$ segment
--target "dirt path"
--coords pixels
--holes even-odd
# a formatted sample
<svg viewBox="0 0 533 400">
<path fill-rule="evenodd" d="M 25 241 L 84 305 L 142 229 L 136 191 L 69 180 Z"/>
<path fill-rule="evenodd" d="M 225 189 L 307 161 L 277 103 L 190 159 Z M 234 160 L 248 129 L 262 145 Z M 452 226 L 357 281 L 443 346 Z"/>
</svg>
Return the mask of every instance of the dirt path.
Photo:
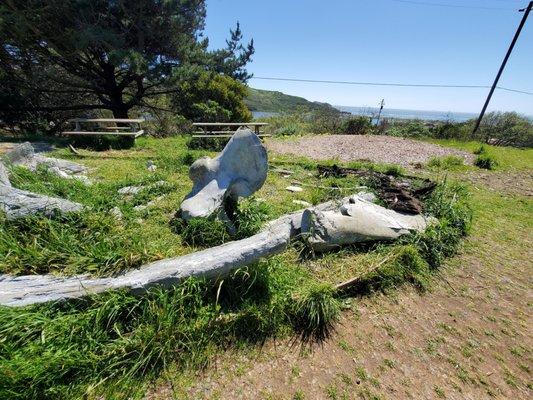
<svg viewBox="0 0 533 400">
<path fill-rule="evenodd" d="M 465 162 L 471 164 L 474 158 L 473 154 L 463 151 L 415 140 L 385 136 L 361 135 L 316 135 L 292 139 L 271 139 L 266 142 L 268 150 L 282 154 L 289 154 L 317 159 L 329 159 L 336 158 L 343 161 L 366 160 L 381 163 L 392 163 L 407 166 L 419 163 L 424 163 L 433 157 L 443 157 L 452 155 L 463 158 Z"/>
<path fill-rule="evenodd" d="M 532 397 L 533 339 L 531 308 L 533 304 L 532 281 L 533 238 L 528 220 L 532 205 L 522 196 L 508 197 L 492 190 L 474 189 L 476 220 L 474 233 L 465 244 L 462 254 L 451 259 L 436 278 L 431 293 L 421 294 L 406 286 L 393 293 L 353 301 L 351 310 L 345 311 L 335 334 L 321 347 L 303 350 L 291 346 L 286 340 L 269 342 L 257 353 L 244 356 L 230 353 L 222 355 L 203 373 L 186 381 L 168 381 L 149 394 L 147 398 L 236 399 L 499 399 L 526 399 Z M 475 182 L 482 188 L 485 182 L 481 179 Z"/>
</svg>

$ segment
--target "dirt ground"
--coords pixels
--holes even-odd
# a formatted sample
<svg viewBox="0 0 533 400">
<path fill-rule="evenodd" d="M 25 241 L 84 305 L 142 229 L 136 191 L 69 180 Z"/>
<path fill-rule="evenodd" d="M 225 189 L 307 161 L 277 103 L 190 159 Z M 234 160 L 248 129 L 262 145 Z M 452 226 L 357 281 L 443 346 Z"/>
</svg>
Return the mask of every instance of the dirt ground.
<svg viewBox="0 0 533 400">
<path fill-rule="evenodd" d="M 385 136 L 361 135 L 316 135 L 304 137 L 279 140 L 275 139 L 267 140 L 266 145 L 268 150 L 282 154 L 289 154 L 317 159 L 329 159 L 336 158 L 342 161 L 365 160 L 381 163 L 399 164 L 403 166 L 407 166 L 419 163 L 425 163 L 433 157 L 443 157 L 452 155 L 463 158 L 466 163 L 471 164 L 474 158 L 473 154 L 463 151 L 415 140 Z"/>
<path fill-rule="evenodd" d="M 466 240 L 461 254 L 451 259 L 436 277 L 430 292 L 422 294 L 407 285 L 389 294 L 355 299 L 344 312 L 335 334 L 325 343 L 308 348 L 295 347 L 290 340 L 271 340 L 261 348 L 246 354 L 229 352 L 221 355 L 203 372 L 186 380 L 164 379 L 147 395 L 147 399 L 401 399 L 527 399 L 533 396 L 532 368 L 533 322 L 531 310 L 533 303 L 532 234 L 526 222 L 528 209 L 518 205 L 526 203 L 525 197 L 530 191 L 511 196 L 498 191 L 514 178 L 501 173 L 487 177 L 482 173 L 468 175 L 479 205 L 472 235 Z M 488 199 L 486 205 L 479 199 Z"/>
<path fill-rule="evenodd" d="M 478 170 L 480 171 L 466 171 L 461 177 L 461 179 L 470 183 L 476 188 L 486 187 L 490 190 L 507 194 L 514 195 L 516 194 L 530 197 L 533 196 L 533 170 L 515 171 L 491 171 L 493 172 Z"/>
</svg>

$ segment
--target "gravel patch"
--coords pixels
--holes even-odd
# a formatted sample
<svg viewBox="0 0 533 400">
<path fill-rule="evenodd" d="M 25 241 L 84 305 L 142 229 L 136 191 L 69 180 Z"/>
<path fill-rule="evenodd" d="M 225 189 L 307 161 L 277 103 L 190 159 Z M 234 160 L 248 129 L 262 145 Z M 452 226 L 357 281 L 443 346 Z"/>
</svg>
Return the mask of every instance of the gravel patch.
<svg viewBox="0 0 533 400">
<path fill-rule="evenodd" d="M 397 164 L 407 166 L 419 163 L 423 164 L 433 157 L 444 157 L 452 155 L 462 158 L 466 164 L 472 164 L 475 155 L 468 152 L 449 148 L 438 145 L 416 140 L 386 136 L 362 135 L 316 135 L 287 140 L 271 139 L 266 142 L 268 150 L 276 153 L 303 156 L 319 160 L 335 158 L 344 161 L 364 160 L 381 163 Z"/>
</svg>

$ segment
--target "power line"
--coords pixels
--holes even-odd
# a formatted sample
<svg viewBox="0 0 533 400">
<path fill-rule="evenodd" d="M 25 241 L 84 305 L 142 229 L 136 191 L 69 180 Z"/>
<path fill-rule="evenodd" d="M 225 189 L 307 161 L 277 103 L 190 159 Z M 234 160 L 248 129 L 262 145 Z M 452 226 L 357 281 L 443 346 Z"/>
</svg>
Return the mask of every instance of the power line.
<svg viewBox="0 0 533 400">
<path fill-rule="evenodd" d="M 523 17 L 512 40 L 507 52 L 497 73 L 496 77 L 482 109 L 478 118 L 475 126 L 472 133 L 475 134 L 480 125 L 480 124 L 488 106 L 494 91 L 497 87 L 498 82 L 502 74 L 508 60 L 518 39 L 518 38 L 531 10 L 533 9 L 533 1 L 530 1 L 527 7 L 518 11 L 524 11 Z"/>
<path fill-rule="evenodd" d="M 283 81 L 314 83 L 339 84 L 359 85 L 366 86 L 382 86 L 405 87 L 416 87 L 439 88 L 451 88 L 484 89 L 489 88 L 492 86 L 482 85 L 459 85 L 437 84 L 416 84 L 396 83 L 374 82 L 341 81 L 325 80 L 302 79 L 292 78 L 266 77 L 254 76 L 250 79 L 264 80 Z M 498 87 L 498 89 L 513 92 L 530 95 L 533 95 L 533 92 L 524 91 L 520 90 L 502 87 Z"/>
<path fill-rule="evenodd" d="M 457 5 L 453 4 L 437 3 L 432 3 L 419 1 L 409 0 L 389 0 L 392 1 L 410 4 L 429 6 L 446 7 L 452 8 L 475 9 L 494 10 L 503 11 L 501 10 L 508 11 L 516 11 L 508 8 L 489 7 L 479 6 Z"/>
</svg>

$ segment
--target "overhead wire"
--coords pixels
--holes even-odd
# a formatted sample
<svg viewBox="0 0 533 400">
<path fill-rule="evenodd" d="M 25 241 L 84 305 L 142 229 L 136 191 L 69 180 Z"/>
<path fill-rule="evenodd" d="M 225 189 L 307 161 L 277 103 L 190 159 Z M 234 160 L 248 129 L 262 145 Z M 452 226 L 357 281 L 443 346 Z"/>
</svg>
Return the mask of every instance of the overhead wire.
<svg viewBox="0 0 533 400">
<path fill-rule="evenodd" d="M 418 84 L 402 83 L 380 82 L 345 81 L 324 80 L 289 78 L 274 77 L 254 76 L 250 79 L 262 80 L 285 81 L 295 82 L 314 83 L 337 84 L 359 85 L 364 86 L 382 86 L 405 87 L 415 87 L 438 88 L 455 88 L 478 89 L 490 88 L 492 86 L 484 85 L 467 85 L 445 84 Z M 529 95 L 533 95 L 533 92 L 522 90 L 509 88 L 498 86 L 497 89 Z"/>
</svg>

